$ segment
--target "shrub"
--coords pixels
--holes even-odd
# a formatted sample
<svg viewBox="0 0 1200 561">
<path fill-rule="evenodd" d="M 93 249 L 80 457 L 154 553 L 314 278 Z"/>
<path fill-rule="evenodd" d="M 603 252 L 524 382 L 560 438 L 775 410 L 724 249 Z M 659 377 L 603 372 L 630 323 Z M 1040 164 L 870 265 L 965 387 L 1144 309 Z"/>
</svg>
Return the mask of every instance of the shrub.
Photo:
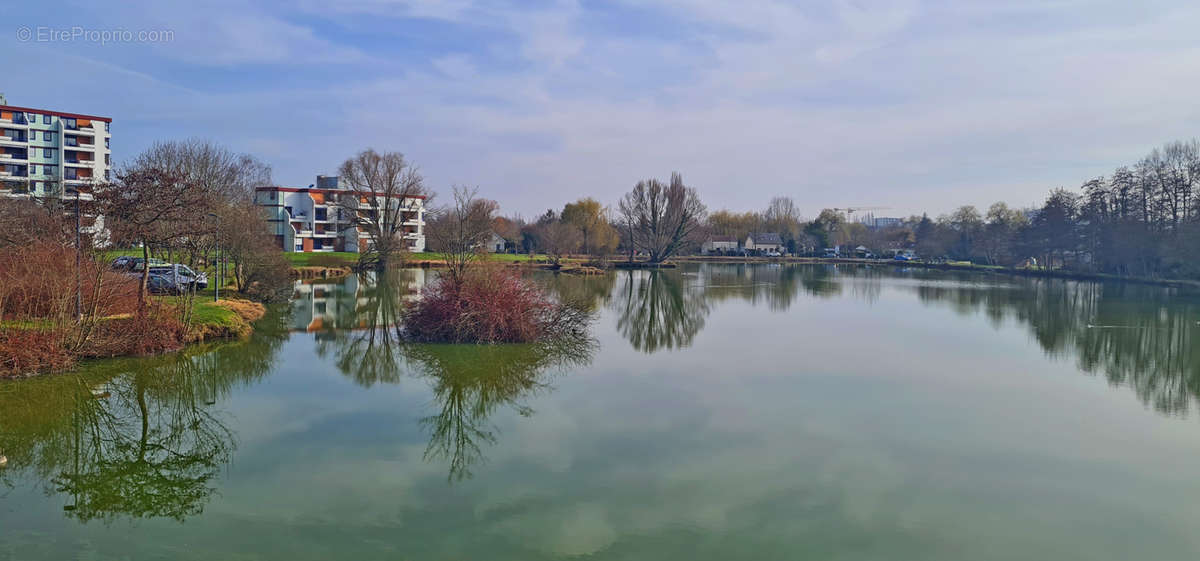
<svg viewBox="0 0 1200 561">
<path fill-rule="evenodd" d="M 0 378 L 13 377 L 68 368 L 74 364 L 74 356 L 66 350 L 63 344 L 63 333 L 58 330 L 30 329 L 20 329 L 9 326 L 0 330 Z"/>
<path fill-rule="evenodd" d="M 449 274 L 442 276 L 426 287 L 419 299 L 402 313 L 405 335 L 412 340 L 422 342 L 478 343 L 525 343 L 550 340 L 584 331 L 591 317 L 585 309 L 574 304 L 555 301 L 533 283 L 521 277 L 518 272 L 511 269 L 488 267 L 472 271 L 456 283 Z"/>
</svg>

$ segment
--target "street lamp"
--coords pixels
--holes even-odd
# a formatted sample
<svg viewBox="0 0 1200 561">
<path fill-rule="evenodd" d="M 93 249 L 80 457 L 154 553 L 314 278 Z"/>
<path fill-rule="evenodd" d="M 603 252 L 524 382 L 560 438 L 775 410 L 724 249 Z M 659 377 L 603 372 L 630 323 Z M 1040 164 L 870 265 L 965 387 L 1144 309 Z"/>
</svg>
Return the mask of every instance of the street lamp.
<svg viewBox="0 0 1200 561">
<path fill-rule="evenodd" d="M 217 222 L 217 227 L 215 231 L 215 246 L 216 260 L 215 275 L 216 279 L 214 287 L 214 302 L 218 301 L 219 297 L 219 292 L 221 280 L 221 265 L 220 258 L 219 235 L 219 231 L 221 220 L 219 215 L 210 212 L 206 214 L 211 217 L 216 218 Z"/>
</svg>

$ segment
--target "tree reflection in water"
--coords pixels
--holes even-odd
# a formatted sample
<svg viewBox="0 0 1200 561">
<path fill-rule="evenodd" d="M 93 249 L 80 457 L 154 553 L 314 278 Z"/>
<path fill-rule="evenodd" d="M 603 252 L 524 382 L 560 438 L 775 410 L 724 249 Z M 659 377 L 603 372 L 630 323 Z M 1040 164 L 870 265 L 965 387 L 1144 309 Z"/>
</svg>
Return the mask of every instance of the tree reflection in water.
<svg viewBox="0 0 1200 561">
<path fill-rule="evenodd" d="M 696 335 L 703 327 L 710 309 L 702 291 L 699 287 L 687 283 L 685 278 L 675 271 L 647 270 L 632 270 L 620 272 L 613 305 L 618 314 L 617 329 L 636 349 L 650 354 L 661 349 L 675 349 L 689 346 Z"/>
<path fill-rule="evenodd" d="M 163 517 L 181 521 L 201 512 L 214 490 L 213 481 L 236 447 L 234 435 L 225 425 L 216 403 L 239 386 L 261 379 L 270 371 L 276 352 L 288 333 L 281 323 L 261 321 L 255 336 L 248 341 L 213 347 L 194 347 L 183 353 L 148 359 L 129 359 L 101 362 L 82 372 L 8 384 L 0 391 L 0 446 L 10 458 L 12 473 L 29 472 L 48 485 L 47 493 L 61 493 L 72 498 L 65 515 L 81 521 Z"/>
<path fill-rule="evenodd" d="M 401 380 L 403 369 L 396 351 L 403 343 L 400 327 L 400 316 L 406 300 L 417 293 L 418 273 L 423 277 L 424 271 L 395 270 L 379 275 L 371 274 L 358 277 L 356 291 L 340 291 L 335 301 L 337 320 L 332 327 L 316 334 L 316 351 L 318 356 L 332 359 L 337 368 L 360 385 L 368 387 L 378 383 L 396 384 Z"/>
<path fill-rule="evenodd" d="M 406 300 L 414 294 L 408 271 L 394 271 L 380 276 L 360 279 L 360 289 L 352 293 L 353 304 L 347 306 L 348 296 L 337 306 L 343 315 L 335 324 L 345 327 L 317 333 L 317 355 L 331 359 L 340 372 L 365 388 L 378 384 L 399 384 L 407 375 L 429 379 L 438 413 L 419 419 L 430 438 L 425 454 L 426 461 L 447 461 L 451 482 L 471 477 L 472 467 L 485 460 L 483 447 L 496 443 L 495 431 L 488 419 L 501 407 L 511 407 L 526 417 L 534 412 L 521 401 L 549 387 L 547 377 L 552 373 L 587 365 L 592 359 L 596 345 L 584 324 L 567 336 L 550 341 L 528 344 L 471 345 L 407 343 L 402 337 L 401 314 Z M 549 283 L 543 285 L 560 299 L 586 303 L 585 308 L 595 308 L 597 299 L 610 293 L 611 283 Z"/>
<path fill-rule="evenodd" d="M 422 418 L 420 422 L 429 432 L 431 438 L 424 455 L 427 460 L 447 461 L 449 468 L 448 479 L 455 481 L 471 477 L 471 467 L 484 460 L 481 444 L 495 444 L 495 430 L 488 421 L 498 407 L 511 407 L 523 416 L 531 416 L 534 410 L 520 401 L 550 388 L 546 379 L 549 372 L 562 372 L 570 368 L 585 366 L 591 361 L 596 343 L 588 337 L 571 337 L 547 343 L 498 345 L 451 345 L 415 344 L 402 347 L 400 353 L 413 371 L 430 378 L 437 410 L 436 414 Z"/>
<path fill-rule="evenodd" d="M 1182 415 L 1187 413 L 1200 396 L 1200 328 L 1196 323 L 1200 308 L 1194 295 L 1182 298 L 1179 290 L 1128 284 L 1082 282 L 1045 279 L 1015 279 L 1010 287 L 962 286 L 919 286 L 916 291 L 922 300 L 931 304 L 947 304 L 959 314 L 985 313 L 996 326 L 1011 321 L 1027 326 L 1033 337 L 1049 356 L 1075 358 L 1080 369 L 1089 373 L 1102 373 L 1111 385 L 1131 387 L 1142 402 L 1165 414 Z"/>
</svg>

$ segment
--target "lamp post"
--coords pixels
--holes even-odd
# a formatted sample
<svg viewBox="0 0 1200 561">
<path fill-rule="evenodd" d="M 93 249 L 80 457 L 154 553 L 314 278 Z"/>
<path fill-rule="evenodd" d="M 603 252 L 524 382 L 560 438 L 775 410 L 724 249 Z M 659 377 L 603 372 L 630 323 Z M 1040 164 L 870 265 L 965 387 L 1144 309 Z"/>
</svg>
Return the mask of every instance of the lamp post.
<svg viewBox="0 0 1200 561">
<path fill-rule="evenodd" d="M 216 263 L 215 272 L 216 281 L 214 287 L 214 302 L 218 301 L 221 279 L 221 266 L 220 257 L 219 236 L 219 232 L 221 220 L 217 214 L 213 213 L 206 213 L 209 216 L 217 219 L 217 226 L 215 230 L 215 243 Z"/>
<path fill-rule="evenodd" d="M 76 283 L 75 314 L 77 323 L 82 322 L 81 273 L 81 224 L 80 201 L 80 194 L 77 187 L 75 191 L 75 234 L 76 264 L 75 262 Z"/>
</svg>

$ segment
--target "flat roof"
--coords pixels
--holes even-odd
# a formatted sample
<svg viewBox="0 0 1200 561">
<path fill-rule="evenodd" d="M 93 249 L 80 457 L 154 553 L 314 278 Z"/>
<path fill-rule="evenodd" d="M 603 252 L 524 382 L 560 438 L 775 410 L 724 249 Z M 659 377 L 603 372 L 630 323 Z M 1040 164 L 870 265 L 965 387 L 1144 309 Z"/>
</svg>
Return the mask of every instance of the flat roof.
<svg viewBox="0 0 1200 561">
<path fill-rule="evenodd" d="M 4 105 L 0 105 L 0 110 L 8 110 L 20 112 L 33 112 L 41 114 L 48 114 L 61 117 L 81 119 L 97 120 L 111 123 L 112 119 L 108 117 L 62 112 L 43 109 Z"/>
<path fill-rule="evenodd" d="M 311 192 L 331 194 L 344 194 L 348 193 L 361 195 L 366 193 L 361 193 L 351 189 L 333 189 L 311 188 L 299 188 L 276 186 L 261 186 L 254 189 L 260 191 L 301 192 Z M 407 195 L 406 198 L 427 199 L 425 195 Z M 374 193 L 378 196 L 384 196 L 384 193 Z M 394 194 L 393 197 L 398 196 Z"/>
</svg>

